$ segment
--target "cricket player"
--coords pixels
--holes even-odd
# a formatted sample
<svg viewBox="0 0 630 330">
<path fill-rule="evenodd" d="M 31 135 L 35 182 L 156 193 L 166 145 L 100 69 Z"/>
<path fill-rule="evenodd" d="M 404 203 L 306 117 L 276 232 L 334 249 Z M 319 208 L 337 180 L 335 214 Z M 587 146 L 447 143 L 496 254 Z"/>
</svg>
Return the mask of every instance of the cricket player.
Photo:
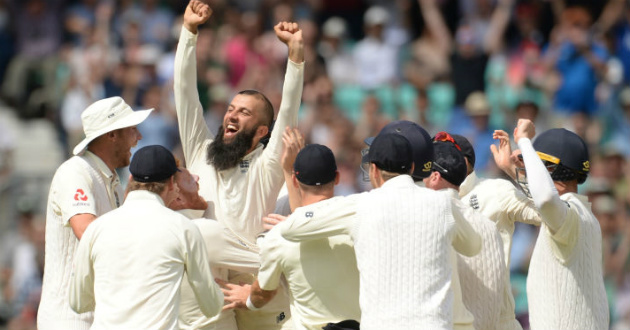
<svg viewBox="0 0 630 330">
<path fill-rule="evenodd" d="M 604 330 L 609 328 L 609 308 L 603 280 L 602 261 L 602 236 L 599 223 L 592 213 L 590 204 L 586 196 L 577 194 L 577 187 L 586 180 L 590 167 L 589 154 L 585 142 L 576 134 L 564 129 L 551 129 L 540 134 L 532 144 L 531 140 L 535 135 L 535 126 L 530 120 L 520 119 L 514 133 L 514 139 L 521 150 L 528 181 L 528 187 L 535 204 L 540 211 L 542 224 L 531 259 L 527 282 L 528 303 L 531 329 L 593 329 Z"/>
</svg>

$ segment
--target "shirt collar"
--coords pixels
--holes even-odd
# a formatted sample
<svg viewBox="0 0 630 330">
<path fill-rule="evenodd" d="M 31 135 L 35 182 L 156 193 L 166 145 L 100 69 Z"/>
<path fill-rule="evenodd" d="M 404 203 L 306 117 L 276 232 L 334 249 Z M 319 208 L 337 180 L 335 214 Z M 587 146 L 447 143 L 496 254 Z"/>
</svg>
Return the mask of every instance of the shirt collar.
<svg viewBox="0 0 630 330">
<path fill-rule="evenodd" d="M 382 186 L 383 187 L 390 187 L 394 188 L 399 187 L 403 187 L 411 185 L 415 185 L 413 180 L 411 176 L 406 174 L 402 174 L 397 176 L 386 181 Z"/>
<path fill-rule="evenodd" d="M 204 210 L 203 210 L 183 209 L 182 210 L 178 210 L 177 212 L 192 220 L 195 219 L 203 218 L 203 216 Z"/>
<path fill-rule="evenodd" d="M 93 153 L 88 150 L 84 153 L 84 157 L 86 157 L 90 163 L 92 163 L 96 169 L 103 174 L 106 178 L 111 179 L 115 176 L 115 172 L 112 172 L 102 159 Z"/>
<path fill-rule="evenodd" d="M 576 193 L 566 193 L 562 195 L 561 194 L 560 198 L 565 201 L 567 201 L 570 199 L 574 198 L 590 209 L 591 208 L 591 204 L 589 201 L 587 196 Z"/>
<path fill-rule="evenodd" d="M 475 171 L 474 171 L 468 175 L 465 179 L 460 186 L 459 195 L 460 196 L 464 196 L 468 194 L 477 184 L 479 180 L 480 180 Z"/>
<path fill-rule="evenodd" d="M 255 156 L 261 153 L 262 152 L 264 147 L 262 143 L 258 143 L 257 147 L 249 153 L 244 156 L 242 160 L 244 160 L 248 161 L 252 159 Z"/>
<path fill-rule="evenodd" d="M 143 200 L 150 201 L 154 201 L 159 203 L 163 206 L 165 206 L 165 204 L 161 197 L 159 195 L 149 191 L 145 190 L 135 190 L 130 192 L 129 192 L 125 200 L 125 204 L 129 201 L 139 201 Z"/>
</svg>

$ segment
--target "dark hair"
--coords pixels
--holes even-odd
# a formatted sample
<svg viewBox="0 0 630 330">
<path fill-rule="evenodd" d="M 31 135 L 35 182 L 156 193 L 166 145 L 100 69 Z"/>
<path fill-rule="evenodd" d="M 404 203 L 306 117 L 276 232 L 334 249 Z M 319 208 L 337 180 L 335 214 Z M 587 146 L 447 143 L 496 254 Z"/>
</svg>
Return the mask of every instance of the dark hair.
<svg viewBox="0 0 630 330">
<path fill-rule="evenodd" d="M 522 108 L 528 107 L 534 109 L 537 113 L 540 112 L 539 107 L 535 102 L 529 101 L 521 101 L 515 106 L 515 110 L 518 110 Z"/>
<path fill-rule="evenodd" d="M 251 89 L 247 89 L 238 92 L 237 95 L 244 95 L 253 96 L 263 101 L 264 103 L 264 107 L 260 124 L 265 125 L 271 129 L 272 124 L 274 117 L 274 111 L 273 106 L 268 98 L 262 93 L 256 90 Z"/>
</svg>

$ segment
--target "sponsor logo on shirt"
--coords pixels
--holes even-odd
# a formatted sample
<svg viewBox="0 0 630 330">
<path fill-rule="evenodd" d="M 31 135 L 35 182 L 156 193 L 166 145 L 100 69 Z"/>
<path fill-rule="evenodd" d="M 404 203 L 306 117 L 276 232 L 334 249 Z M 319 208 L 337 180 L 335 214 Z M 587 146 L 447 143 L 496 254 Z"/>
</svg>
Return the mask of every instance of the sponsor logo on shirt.
<svg viewBox="0 0 630 330">
<path fill-rule="evenodd" d="M 74 200 L 77 201 L 86 201 L 88 200 L 88 196 L 86 196 L 83 190 L 79 188 L 80 189 L 77 189 L 75 194 L 74 196 Z"/>
<path fill-rule="evenodd" d="M 276 322 L 278 323 L 282 322 L 285 318 L 286 317 L 284 313 L 285 312 L 281 312 L 276 318 Z"/>
<path fill-rule="evenodd" d="M 314 214 L 314 212 L 310 211 L 309 211 L 305 213 L 305 217 L 310 218 L 312 218 Z"/>
<path fill-rule="evenodd" d="M 74 197 L 74 199 L 76 202 L 72 204 L 73 207 L 80 206 L 90 206 L 91 204 L 92 203 L 88 202 L 88 197 L 85 193 L 84 190 L 80 188 L 76 190 Z"/>
</svg>

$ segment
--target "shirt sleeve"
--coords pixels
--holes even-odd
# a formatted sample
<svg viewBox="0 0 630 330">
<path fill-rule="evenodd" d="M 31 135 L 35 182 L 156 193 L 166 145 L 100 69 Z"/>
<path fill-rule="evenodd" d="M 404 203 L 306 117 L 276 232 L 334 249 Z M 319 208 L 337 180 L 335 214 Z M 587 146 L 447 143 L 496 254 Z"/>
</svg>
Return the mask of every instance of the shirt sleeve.
<svg viewBox="0 0 630 330">
<path fill-rule="evenodd" d="M 95 279 L 91 254 L 93 239 L 93 234 L 97 223 L 92 223 L 83 234 L 74 257 L 73 271 L 69 291 L 69 303 L 71 308 L 78 313 L 83 313 L 95 310 L 94 280 Z"/>
<path fill-rule="evenodd" d="M 504 184 L 506 189 L 501 189 L 502 202 L 501 203 L 502 207 L 505 211 L 510 222 L 521 222 L 533 225 L 540 226 L 542 220 L 540 214 L 533 201 L 530 199 L 522 192 L 512 185 L 512 183 L 506 181 Z"/>
<path fill-rule="evenodd" d="M 207 140 L 214 138 L 205 122 L 197 88 L 197 76 L 196 51 L 197 35 L 192 33 L 182 26 L 179 41 L 176 52 L 174 71 L 174 93 L 179 132 L 184 156 L 187 163 L 191 163 L 193 159 L 203 156 L 199 153 L 205 150 L 202 147 Z"/>
<path fill-rule="evenodd" d="M 264 175 L 268 175 L 272 174 L 276 177 L 282 177 L 283 175 L 280 163 L 280 159 L 283 147 L 282 135 L 286 127 L 297 127 L 297 121 L 302 95 L 304 72 L 304 63 L 298 63 L 288 60 L 284 83 L 282 93 L 282 98 L 278 113 L 277 118 L 272 131 L 269 142 L 263 152 L 262 157 L 263 165 L 261 169 Z"/>
<path fill-rule="evenodd" d="M 55 181 L 54 187 L 54 196 L 52 204 L 55 213 L 61 215 L 62 223 L 65 226 L 69 226 L 69 219 L 78 214 L 90 214 L 97 215 L 96 202 L 94 195 L 94 184 L 90 178 L 81 171 L 73 171 L 72 173 L 64 168 L 63 172 L 57 174 L 64 182 Z"/>
<path fill-rule="evenodd" d="M 536 153 L 530 140 L 526 138 L 521 138 L 518 143 L 520 149 L 522 153 L 528 180 L 528 186 L 535 205 L 540 211 L 541 219 L 549 228 L 552 233 L 555 233 L 562 225 L 565 220 L 568 208 L 567 204 L 561 200 L 549 173 L 541 160 Z"/>
<path fill-rule="evenodd" d="M 452 199 L 451 206 L 453 216 L 455 224 L 455 234 L 452 243 L 455 250 L 462 255 L 470 257 L 479 253 L 482 245 L 481 236 L 477 233 L 469 222 L 465 218 L 466 211 L 468 207 L 460 201 L 456 199 Z"/>
<path fill-rule="evenodd" d="M 278 288 L 282 274 L 281 256 L 282 244 L 284 240 L 280 234 L 280 227 L 281 223 L 270 231 L 266 236 L 261 246 L 260 259 L 261 257 L 261 263 L 258 275 L 259 284 L 261 289 L 269 291 L 275 290 Z"/>
<path fill-rule="evenodd" d="M 351 235 L 357 221 L 357 204 L 356 195 L 352 195 L 347 197 L 336 197 L 317 203 L 302 207 L 296 209 L 286 221 L 290 221 L 288 224 L 281 227 L 281 235 L 287 240 L 296 242 L 321 238 L 344 234 Z"/>
<path fill-rule="evenodd" d="M 576 207 L 569 207 L 564 220 L 562 224 L 554 234 L 547 228 L 542 229 L 547 231 L 551 238 L 552 245 L 552 249 L 557 259 L 563 264 L 569 263 L 579 236 L 579 230 L 580 218 Z M 570 206 L 570 203 L 566 204 Z"/>
<path fill-rule="evenodd" d="M 185 265 L 187 274 L 187 279 L 195 295 L 201 311 L 208 317 L 212 317 L 218 314 L 222 310 L 224 296 L 218 285 L 215 282 L 207 258 L 207 251 L 201 235 L 196 226 L 191 223 L 187 219 L 183 222 L 185 233 L 185 240 L 184 244 L 186 248 L 186 261 Z"/>
</svg>

